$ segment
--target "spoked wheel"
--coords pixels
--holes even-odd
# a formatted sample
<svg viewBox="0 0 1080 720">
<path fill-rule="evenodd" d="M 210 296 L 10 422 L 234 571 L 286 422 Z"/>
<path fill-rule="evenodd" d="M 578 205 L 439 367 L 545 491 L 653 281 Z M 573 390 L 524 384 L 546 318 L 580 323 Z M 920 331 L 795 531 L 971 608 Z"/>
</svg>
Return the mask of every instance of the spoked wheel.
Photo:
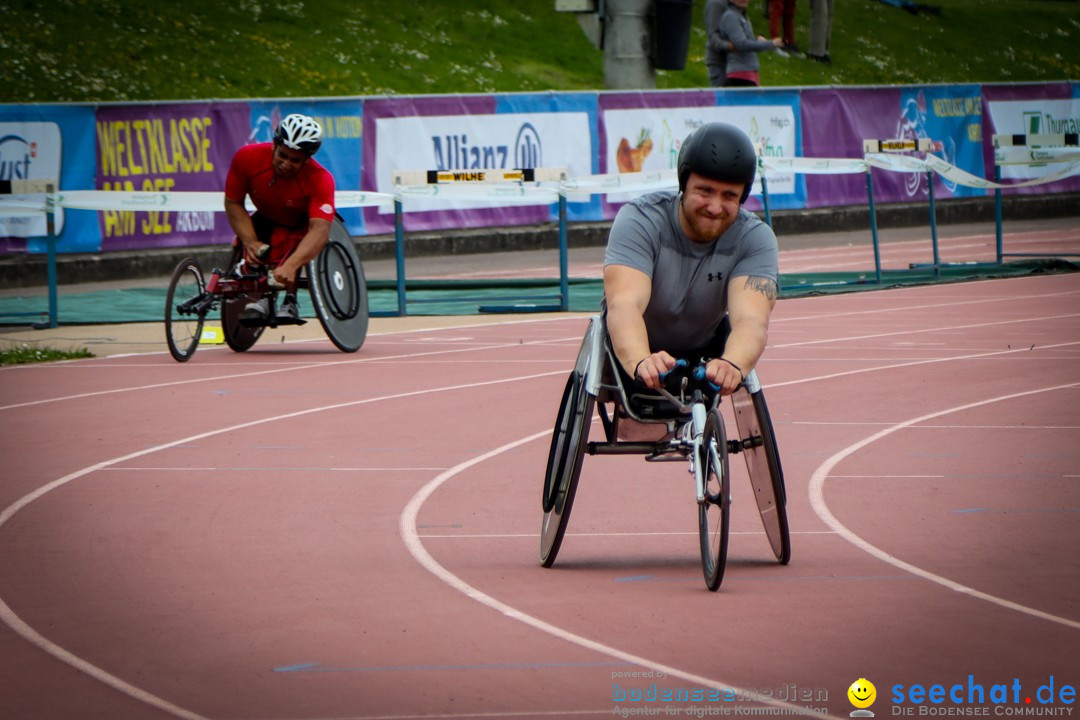
<svg viewBox="0 0 1080 720">
<path fill-rule="evenodd" d="M 726 565 L 729 531 L 730 485 L 726 437 L 723 420 L 719 408 L 714 408 L 707 415 L 701 444 L 697 461 L 705 480 L 705 499 L 699 506 L 699 533 L 703 573 L 708 590 L 716 591 L 721 584 Z"/>
<path fill-rule="evenodd" d="M 550 447 L 542 501 L 544 513 L 542 524 L 540 559 L 543 567 L 551 567 L 559 551 L 571 511 L 582 466 L 596 399 L 586 391 L 584 373 L 576 368 L 568 378 L 560 404 Z"/>
<path fill-rule="evenodd" d="M 331 341 L 343 352 L 355 352 L 362 346 L 368 329 L 369 309 L 366 281 L 361 263 L 355 251 L 351 237 L 340 220 L 336 218 L 331 227 L 330 239 L 318 256 L 308 264 L 309 289 L 318 318 Z"/>
<path fill-rule="evenodd" d="M 177 362 L 185 362 L 191 358 L 199 343 L 206 314 L 213 303 L 213 298 L 207 293 L 205 279 L 199 263 L 193 258 L 186 258 L 174 269 L 167 293 L 165 312 L 165 330 L 168 347 L 171 355 Z"/>
<path fill-rule="evenodd" d="M 786 494 L 782 468 L 771 421 L 763 392 L 760 388 L 754 392 L 749 392 L 744 386 L 731 396 L 739 437 L 743 447 L 742 451 L 765 532 L 778 562 L 786 565 L 790 561 L 791 553 L 790 535 L 786 510 Z"/>
</svg>

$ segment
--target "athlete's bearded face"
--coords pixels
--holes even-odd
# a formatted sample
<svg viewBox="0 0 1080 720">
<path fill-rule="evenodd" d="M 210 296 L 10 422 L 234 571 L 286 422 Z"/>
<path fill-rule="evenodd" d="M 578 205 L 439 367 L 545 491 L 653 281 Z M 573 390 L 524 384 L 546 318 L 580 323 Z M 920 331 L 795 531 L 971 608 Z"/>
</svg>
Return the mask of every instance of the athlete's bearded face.
<svg viewBox="0 0 1080 720">
<path fill-rule="evenodd" d="M 738 215 L 744 184 L 713 180 L 691 172 L 680 202 L 680 220 L 683 230 L 690 239 L 696 242 L 707 243 L 713 242 L 734 223 Z"/>
<path fill-rule="evenodd" d="M 272 158 L 272 164 L 274 172 L 277 177 L 285 179 L 295 177 L 306 162 L 309 156 L 304 152 L 292 149 L 279 142 L 274 145 L 274 150 Z"/>
</svg>

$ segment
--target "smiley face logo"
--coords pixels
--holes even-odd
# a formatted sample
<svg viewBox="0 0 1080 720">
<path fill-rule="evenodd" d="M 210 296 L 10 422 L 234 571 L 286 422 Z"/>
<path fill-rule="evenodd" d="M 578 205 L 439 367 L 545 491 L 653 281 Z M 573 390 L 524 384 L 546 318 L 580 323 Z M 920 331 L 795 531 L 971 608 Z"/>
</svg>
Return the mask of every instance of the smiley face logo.
<svg viewBox="0 0 1080 720">
<path fill-rule="evenodd" d="M 848 688 L 847 695 L 849 700 L 853 706 L 860 709 L 864 709 L 870 707 L 876 699 L 876 688 L 872 683 L 863 677 L 856 681 Z"/>
</svg>

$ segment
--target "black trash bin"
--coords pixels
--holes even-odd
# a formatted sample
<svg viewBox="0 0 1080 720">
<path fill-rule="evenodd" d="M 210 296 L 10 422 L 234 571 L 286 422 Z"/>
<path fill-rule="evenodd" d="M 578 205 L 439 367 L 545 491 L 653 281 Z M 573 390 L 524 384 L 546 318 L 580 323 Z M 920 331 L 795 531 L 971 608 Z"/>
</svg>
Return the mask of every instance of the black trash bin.
<svg viewBox="0 0 1080 720">
<path fill-rule="evenodd" d="M 683 70 L 686 65 L 689 47 L 692 19 L 693 0 L 654 0 L 653 54 L 654 68 L 662 70 Z"/>
</svg>

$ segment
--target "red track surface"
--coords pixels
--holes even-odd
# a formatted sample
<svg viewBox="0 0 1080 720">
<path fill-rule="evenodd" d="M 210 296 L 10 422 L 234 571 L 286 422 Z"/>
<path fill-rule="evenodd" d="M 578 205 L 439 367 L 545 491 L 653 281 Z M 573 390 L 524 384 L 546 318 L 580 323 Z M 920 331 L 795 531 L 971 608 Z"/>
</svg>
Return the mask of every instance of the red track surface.
<svg viewBox="0 0 1080 720">
<path fill-rule="evenodd" d="M 733 456 L 735 506 L 728 570 L 719 594 L 708 593 L 700 575 L 693 490 L 683 464 L 647 464 L 637 457 L 587 457 L 570 529 L 554 569 L 538 566 L 541 479 L 557 400 L 587 322 L 578 316 L 371 336 L 358 355 L 342 355 L 327 342 L 257 347 L 243 355 L 206 347 L 183 366 L 163 354 L 0 369 L 3 475 L 0 485 L 0 718 L 340 718 L 605 716 L 628 708 L 689 717 L 692 709 L 787 711 L 784 703 L 619 701 L 619 694 L 704 687 L 771 694 L 845 718 L 852 709 L 845 690 L 860 677 L 877 685 L 876 717 L 895 715 L 894 685 L 983 688 L 990 717 L 1027 709 L 1069 711 L 1075 704 L 1040 705 L 1039 686 L 1080 686 L 1080 275 L 1071 274 L 787 300 L 779 303 L 760 376 L 765 384 L 787 479 L 794 559 L 786 568 L 773 563 L 737 456 Z M 994 685 L 1007 686 L 1008 703 L 991 704 Z"/>
</svg>

